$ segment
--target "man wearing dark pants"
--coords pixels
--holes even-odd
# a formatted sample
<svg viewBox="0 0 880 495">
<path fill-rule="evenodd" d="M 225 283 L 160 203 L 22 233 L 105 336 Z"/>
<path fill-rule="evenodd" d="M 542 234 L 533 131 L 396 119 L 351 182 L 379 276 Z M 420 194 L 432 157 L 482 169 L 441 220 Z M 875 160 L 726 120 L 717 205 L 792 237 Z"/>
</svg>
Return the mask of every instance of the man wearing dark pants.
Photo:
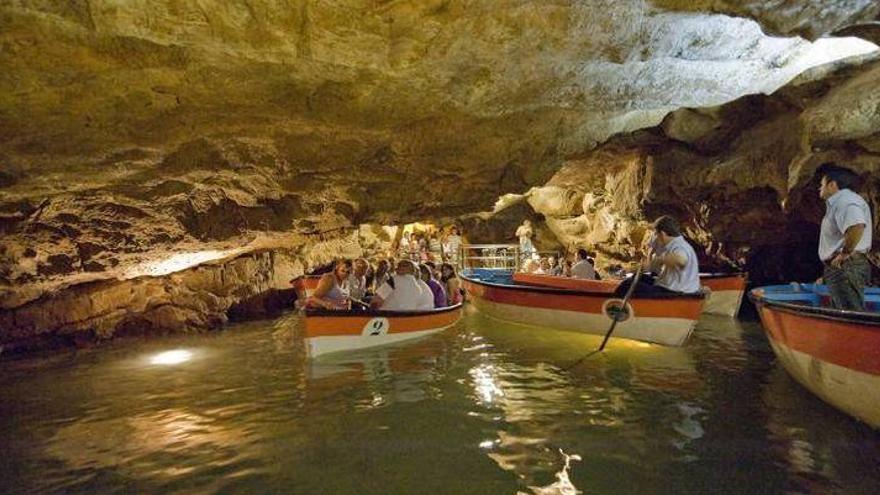
<svg viewBox="0 0 880 495">
<path fill-rule="evenodd" d="M 872 245 L 872 220 L 870 208 L 864 199 L 851 189 L 859 178 L 853 171 L 832 163 L 825 163 L 816 171 L 820 179 L 819 195 L 826 203 L 826 213 L 821 224 L 818 254 L 824 265 L 823 280 L 830 290 L 833 307 L 839 309 L 864 311 L 864 290 L 870 279 L 870 264 L 866 256 Z"/>
<path fill-rule="evenodd" d="M 684 239 L 678 222 L 670 216 L 662 216 L 655 221 L 653 225 L 654 232 L 646 254 L 641 269 L 647 269 L 659 275 L 653 281 L 642 277 L 633 292 L 638 295 L 661 294 L 691 294 L 699 292 L 700 288 L 698 260 L 695 252 L 688 242 Z M 614 293 L 619 296 L 624 295 L 635 277 L 623 281 Z"/>
</svg>

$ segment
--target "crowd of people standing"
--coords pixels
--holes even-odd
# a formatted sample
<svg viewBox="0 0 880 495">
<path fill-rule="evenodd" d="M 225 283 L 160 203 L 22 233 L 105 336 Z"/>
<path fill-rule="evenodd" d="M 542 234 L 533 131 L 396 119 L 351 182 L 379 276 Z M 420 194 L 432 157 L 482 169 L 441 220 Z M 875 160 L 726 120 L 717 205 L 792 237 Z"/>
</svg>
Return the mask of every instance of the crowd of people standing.
<svg viewBox="0 0 880 495">
<path fill-rule="evenodd" d="M 408 259 L 414 262 L 421 263 L 429 261 L 434 262 L 449 262 L 457 265 L 462 239 L 458 227 L 452 226 L 444 233 L 435 230 L 420 232 L 404 232 L 396 247 L 396 254 L 399 259 Z"/>
</svg>

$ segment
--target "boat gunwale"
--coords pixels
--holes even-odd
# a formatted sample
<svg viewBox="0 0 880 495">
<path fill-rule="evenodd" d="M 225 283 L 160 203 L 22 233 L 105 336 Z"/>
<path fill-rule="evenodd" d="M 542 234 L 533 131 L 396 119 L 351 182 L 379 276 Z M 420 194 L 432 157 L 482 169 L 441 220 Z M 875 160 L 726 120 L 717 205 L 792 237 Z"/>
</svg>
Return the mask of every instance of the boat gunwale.
<svg viewBox="0 0 880 495">
<path fill-rule="evenodd" d="M 458 303 L 454 305 L 441 308 L 435 308 L 431 310 L 398 311 L 386 310 L 366 310 L 362 311 L 340 310 L 331 310 L 320 308 L 308 308 L 304 310 L 306 317 L 354 318 L 375 317 L 410 317 L 425 316 L 445 313 L 461 309 L 464 303 Z"/>
<path fill-rule="evenodd" d="M 748 279 L 748 272 L 701 272 L 698 277 L 702 280 L 707 279 L 734 278 L 739 278 Z"/>
<path fill-rule="evenodd" d="M 536 292 L 561 295 L 583 296 L 600 297 L 604 299 L 615 298 L 621 298 L 612 293 L 586 290 L 570 289 L 529 285 L 504 284 L 476 279 L 469 277 L 461 272 L 457 276 L 469 282 L 492 287 L 530 292 Z M 706 295 L 702 293 L 688 294 L 634 294 L 631 299 L 633 300 L 648 299 L 671 299 L 694 300 L 701 300 L 705 299 Z"/>
<path fill-rule="evenodd" d="M 797 304 L 769 299 L 763 292 L 762 288 L 757 288 L 749 291 L 749 299 L 757 306 L 765 305 L 783 312 L 799 315 L 813 316 L 818 318 L 847 323 L 867 324 L 880 327 L 880 313 L 856 311 Z"/>
</svg>

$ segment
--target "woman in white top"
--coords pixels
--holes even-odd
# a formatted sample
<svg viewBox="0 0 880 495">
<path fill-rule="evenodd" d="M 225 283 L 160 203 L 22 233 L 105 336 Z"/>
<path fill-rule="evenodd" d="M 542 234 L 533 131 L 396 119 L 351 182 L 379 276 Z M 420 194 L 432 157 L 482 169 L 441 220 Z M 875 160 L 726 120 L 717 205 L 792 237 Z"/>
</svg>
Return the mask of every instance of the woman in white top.
<svg viewBox="0 0 880 495">
<path fill-rule="evenodd" d="M 352 260 L 342 259 L 335 262 L 333 272 L 326 273 L 322 276 L 313 294 L 308 301 L 308 306 L 332 310 L 349 310 L 351 306 L 351 302 L 349 288 L 349 276 L 352 272 Z"/>
</svg>

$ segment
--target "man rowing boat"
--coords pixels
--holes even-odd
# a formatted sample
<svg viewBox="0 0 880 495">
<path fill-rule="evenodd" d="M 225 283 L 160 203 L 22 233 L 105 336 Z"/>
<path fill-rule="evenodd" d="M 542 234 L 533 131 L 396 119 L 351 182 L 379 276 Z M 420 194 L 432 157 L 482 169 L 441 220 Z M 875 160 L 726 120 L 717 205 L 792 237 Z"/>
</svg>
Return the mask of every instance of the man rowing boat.
<svg viewBox="0 0 880 495">
<path fill-rule="evenodd" d="M 653 280 L 649 277 L 642 277 L 635 290 L 635 294 L 639 295 L 654 294 L 691 294 L 700 292 L 699 269 L 697 256 L 692 246 L 686 241 L 681 232 L 681 228 L 676 220 L 669 216 L 661 216 L 653 223 L 652 227 L 654 232 L 646 250 L 640 269 L 648 270 L 656 275 Z M 619 295 L 625 294 L 632 281 L 631 277 L 621 283 L 615 293 Z"/>
</svg>

